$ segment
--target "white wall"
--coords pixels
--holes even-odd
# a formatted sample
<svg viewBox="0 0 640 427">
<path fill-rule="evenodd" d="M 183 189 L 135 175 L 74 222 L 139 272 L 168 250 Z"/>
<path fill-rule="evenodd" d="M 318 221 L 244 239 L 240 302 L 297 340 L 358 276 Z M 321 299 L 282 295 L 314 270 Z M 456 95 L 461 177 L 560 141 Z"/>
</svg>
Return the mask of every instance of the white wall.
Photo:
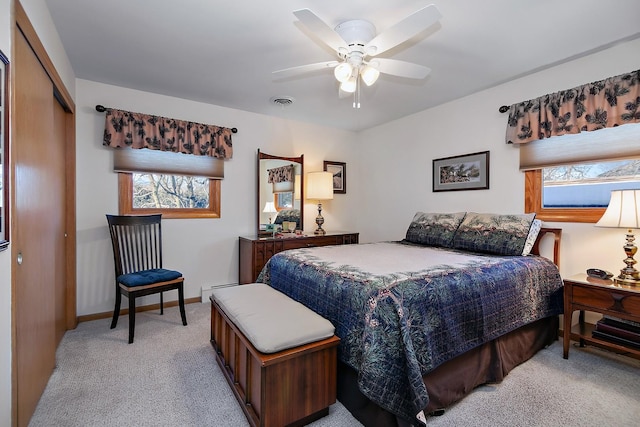
<svg viewBox="0 0 640 427">
<path fill-rule="evenodd" d="M 117 213 L 117 174 L 112 172 L 112 150 L 102 146 L 105 114 L 94 111 L 96 104 L 132 111 L 237 128 L 239 133 L 233 135 L 234 158 L 225 162 L 225 177 L 222 182 L 221 219 L 167 219 L 163 221 L 164 266 L 182 271 L 185 276 L 185 298 L 199 297 L 202 285 L 238 283 L 238 236 L 254 234 L 257 226 L 256 184 L 257 150 L 276 155 L 291 156 L 305 154 L 304 173 L 321 170 L 325 159 L 344 161 L 349 165 L 357 162 L 357 157 L 352 155 L 355 133 L 251 113 L 78 79 L 76 85 L 77 202 L 78 284 L 77 301 L 78 315 L 113 311 L 114 294 L 112 254 L 105 217 L 105 213 Z M 353 187 L 354 191 L 326 203 L 325 219 L 328 229 L 355 229 L 355 220 L 347 213 L 356 209 L 355 195 L 358 187 L 354 178 Z M 305 205 L 305 232 L 313 231 L 315 204 Z M 151 296 L 141 303 L 157 302 L 158 296 Z M 172 300 L 178 296 L 167 296 Z"/>
<path fill-rule="evenodd" d="M 508 105 L 640 68 L 640 39 L 638 39 L 519 79 L 363 132 L 359 135 L 358 142 L 361 149 L 361 164 L 372 164 L 376 168 L 361 168 L 359 181 L 366 184 L 362 194 L 362 205 L 367 207 L 368 215 L 362 215 L 358 227 L 362 241 L 371 241 L 403 238 L 410 221 L 416 211 L 446 212 L 465 211 L 508 213 L 522 213 L 524 209 L 524 174 L 518 170 L 518 148 L 504 143 L 507 115 L 498 112 L 498 106 Z M 592 224 L 550 223 L 563 229 L 561 256 L 561 272 L 563 276 L 573 275 L 594 266 L 614 271 L 622 269 L 624 234 L 621 230 L 596 228 Z M 490 190 L 444 192 L 432 193 L 432 159 L 490 150 Z"/>
</svg>

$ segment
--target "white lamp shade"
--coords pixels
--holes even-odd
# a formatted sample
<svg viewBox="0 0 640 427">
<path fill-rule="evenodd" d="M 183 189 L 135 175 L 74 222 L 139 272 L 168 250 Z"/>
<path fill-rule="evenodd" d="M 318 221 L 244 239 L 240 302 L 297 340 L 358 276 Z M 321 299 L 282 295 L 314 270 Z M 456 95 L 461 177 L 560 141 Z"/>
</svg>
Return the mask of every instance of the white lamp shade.
<svg viewBox="0 0 640 427">
<path fill-rule="evenodd" d="M 609 204 L 601 219 L 596 224 L 596 226 L 605 227 L 628 228 L 626 229 L 640 228 L 640 190 L 612 190 Z"/>
<path fill-rule="evenodd" d="M 277 209 L 275 207 L 275 206 L 274 202 L 266 202 L 265 206 L 263 210 L 264 213 L 273 213 L 277 212 Z"/>
<path fill-rule="evenodd" d="M 333 174 L 329 172 L 312 172 L 307 174 L 306 183 L 306 195 L 308 199 L 321 200 L 326 200 L 333 199 Z"/>
<path fill-rule="evenodd" d="M 343 91 L 349 93 L 354 93 L 356 90 L 356 85 L 357 87 L 356 81 L 356 77 L 351 77 L 346 81 L 342 83 L 341 82 L 340 89 Z"/>
<path fill-rule="evenodd" d="M 334 75 L 337 80 L 342 83 L 345 82 L 351 77 L 353 70 L 352 66 L 348 63 L 344 62 L 335 67 L 334 71 Z"/>
<path fill-rule="evenodd" d="M 362 68 L 360 74 L 364 83 L 368 86 L 370 86 L 375 83 L 379 76 L 380 72 L 375 68 L 370 65 L 367 65 Z"/>
</svg>

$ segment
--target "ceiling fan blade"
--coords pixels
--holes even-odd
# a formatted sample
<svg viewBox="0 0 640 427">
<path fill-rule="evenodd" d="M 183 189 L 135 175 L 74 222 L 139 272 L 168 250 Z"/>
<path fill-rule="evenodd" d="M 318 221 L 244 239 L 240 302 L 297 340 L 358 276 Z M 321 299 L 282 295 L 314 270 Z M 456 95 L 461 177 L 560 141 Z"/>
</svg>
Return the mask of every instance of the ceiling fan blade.
<svg viewBox="0 0 640 427">
<path fill-rule="evenodd" d="M 315 14 L 315 13 L 308 9 L 302 9 L 293 12 L 295 16 L 299 19 L 301 23 L 307 27 L 311 31 L 323 42 L 336 51 L 338 51 L 342 48 L 346 48 L 346 43 L 338 33 L 337 33 Z"/>
<path fill-rule="evenodd" d="M 431 71 L 431 69 L 427 67 L 413 63 L 398 60 L 383 58 L 377 58 L 369 62 L 371 65 L 378 69 L 381 73 L 415 79 L 424 79 Z"/>
<path fill-rule="evenodd" d="M 378 35 L 365 46 L 365 52 L 371 56 L 377 55 L 390 49 L 409 39 L 437 22 L 442 16 L 434 4 L 425 7 L 415 12 Z"/>
<path fill-rule="evenodd" d="M 326 62 L 316 63 L 293 67 L 275 71 L 272 72 L 272 75 L 277 78 L 286 78 L 318 70 L 320 70 L 337 66 L 340 63 L 337 61 L 330 61 Z"/>
</svg>

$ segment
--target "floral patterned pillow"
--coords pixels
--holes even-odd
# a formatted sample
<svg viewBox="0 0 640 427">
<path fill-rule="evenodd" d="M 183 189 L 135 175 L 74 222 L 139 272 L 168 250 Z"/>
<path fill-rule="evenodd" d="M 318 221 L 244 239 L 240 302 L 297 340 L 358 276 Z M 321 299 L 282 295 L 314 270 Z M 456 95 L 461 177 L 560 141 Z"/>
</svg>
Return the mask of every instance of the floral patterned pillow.
<svg viewBox="0 0 640 427">
<path fill-rule="evenodd" d="M 487 214 L 468 212 L 455 235 L 453 243 L 453 248 L 457 249 L 501 255 L 522 255 L 530 229 L 536 213 L 507 215 Z"/>
<path fill-rule="evenodd" d="M 409 242 L 419 244 L 431 246 L 451 247 L 455 233 L 465 216 L 465 212 L 451 213 L 431 213 L 417 212 L 414 217 L 407 231 L 405 240 Z"/>
</svg>

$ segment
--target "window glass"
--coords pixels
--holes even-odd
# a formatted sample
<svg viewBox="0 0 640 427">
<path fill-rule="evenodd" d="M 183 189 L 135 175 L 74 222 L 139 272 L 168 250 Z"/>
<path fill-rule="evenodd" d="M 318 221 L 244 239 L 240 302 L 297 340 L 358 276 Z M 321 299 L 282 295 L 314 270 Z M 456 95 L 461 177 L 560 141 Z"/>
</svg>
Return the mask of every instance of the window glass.
<svg viewBox="0 0 640 427">
<path fill-rule="evenodd" d="M 606 208 L 609 202 L 611 190 L 626 189 L 635 189 L 640 188 L 640 160 L 632 159 L 603 162 L 568 165 L 544 168 L 542 172 L 543 189 L 542 194 L 542 208 Z"/>
<path fill-rule="evenodd" d="M 285 193 L 275 193 L 275 205 L 277 210 L 286 209 L 292 209 L 293 205 L 293 192 L 289 192 Z"/>
<path fill-rule="evenodd" d="M 167 209 L 205 209 L 209 207 L 209 179 L 202 177 L 154 174 L 145 174 L 133 173 L 133 199 L 132 201 L 134 209 L 152 209 L 156 208 Z"/>
</svg>

